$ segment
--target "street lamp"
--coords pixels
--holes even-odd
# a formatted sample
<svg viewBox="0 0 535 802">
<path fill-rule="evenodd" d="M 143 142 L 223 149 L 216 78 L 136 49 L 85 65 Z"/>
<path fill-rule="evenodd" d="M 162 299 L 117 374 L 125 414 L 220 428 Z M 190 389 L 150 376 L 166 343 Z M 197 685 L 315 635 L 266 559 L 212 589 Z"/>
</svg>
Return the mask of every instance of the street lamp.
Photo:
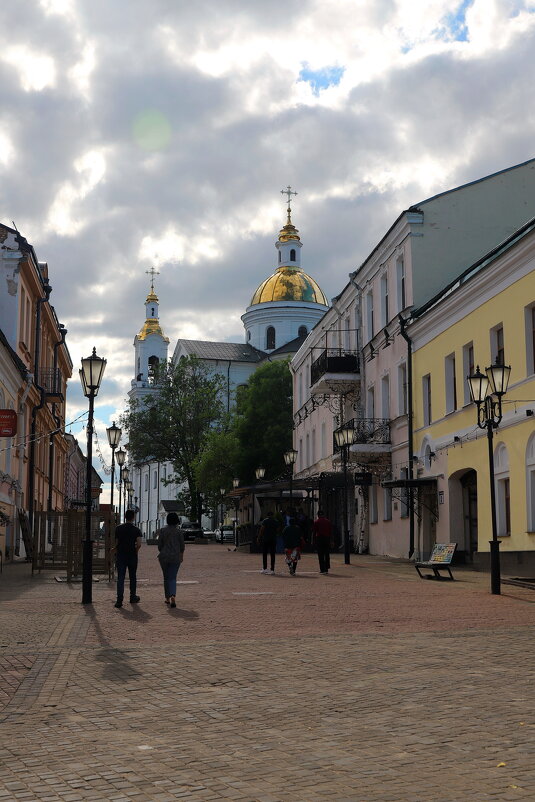
<svg viewBox="0 0 535 802">
<path fill-rule="evenodd" d="M 121 476 L 123 487 L 122 495 L 123 509 L 123 520 L 124 518 L 124 514 L 126 511 L 126 483 L 129 479 L 130 472 L 128 468 L 125 464 L 121 470 Z"/>
<path fill-rule="evenodd" d="M 126 452 L 123 448 L 118 448 L 116 455 L 116 460 L 119 467 L 119 508 L 118 512 L 119 520 L 119 524 L 121 521 L 121 511 L 122 489 L 122 469 L 124 465 L 126 458 Z"/>
<path fill-rule="evenodd" d="M 290 469 L 290 514 L 293 515 L 293 475 L 294 465 L 296 461 L 298 452 L 294 449 L 290 449 L 284 453 L 284 457 L 285 463 Z"/>
<path fill-rule="evenodd" d="M 224 520 L 224 505 L 223 500 L 226 492 L 225 488 L 221 487 L 220 489 L 221 501 L 221 527 L 223 526 Z M 222 537 L 222 541 L 220 542 L 223 542 L 223 534 Z"/>
<path fill-rule="evenodd" d="M 265 473 L 265 467 L 260 466 L 255 469 L 255 475 L 257 480 L 263 480 Z M 256 495 L 257 494 L 253 493 L 253 532 L 255 525 L 255 511 Z"/>
<path fill-rule="evenodd" d="M 487 430 L 491 509 L 492 539 L 489 543 L 490 549 L 491 594 L 500 595 L 501 589 L 499 542 L 497 531 L 496 500 L 495 488 L 493 442 L 494 431 L 502 420 L 502 397 L 507 391 L 511 368 L 499 363 L 497 358 L 496 363 L 485 369 L 485 374 L 481 373 L 477 364 L 476 373 L 467 377 L 472 401 L 477 404 L 477 421 L 479 428 Z"/>
<path fill-rule="evenodd" d="M 113 500 L 115 472 L 115 450 L 118 446 L 122 435 L 122 430 L 115 425 L 115 420 L 112 425 L 106 429 L 109 444 L 112 451 L 111 472 L 111 485 L 110 506 L 112 514 L 114 513 Z"/>
<path fill-rule="evenodd" d="M 89 409 L 87 429 L 86 514 L 86 529 L 83 547 L 82 594 L 82 604 L 92 604 L 92 552 L 91 529 L 91 510 L 92 498 L 91 494 L 92 464 L 92 447 L 93 429 L 94 399 L 98 393 L 106 365 L 106 360 L 96 355 L 96 350 L 94 347 L 91 356 L 81 359 L 82 368 L 78 371 L 84 395 L 89 399 Z"/>
<path fill-rule="evenodd" d="M 347 424 L 345 424 L 334 432 L 336 443 L 342 452 L 344 480 L 343 493 L 344 519 L 344 564 L 350 564 L 350 536 L 348 518 L 348 511 L 347 468 L 348 454 L 350 447 L 354 442 L 356 433 L 354 428 Z"/>
<path fill-rule="evenodd" d="M 237 533 L 238 519 L 238 512 L 240 499 L 237 495 L 234 499 L 235 509 L 234 532 L 234 543 L 236 548 L 238 545 L 238 537 Z M 240 482 L 239 478 L 233 478 L 233 489 L 236 490 L 239 486 Z"/>
</svg>

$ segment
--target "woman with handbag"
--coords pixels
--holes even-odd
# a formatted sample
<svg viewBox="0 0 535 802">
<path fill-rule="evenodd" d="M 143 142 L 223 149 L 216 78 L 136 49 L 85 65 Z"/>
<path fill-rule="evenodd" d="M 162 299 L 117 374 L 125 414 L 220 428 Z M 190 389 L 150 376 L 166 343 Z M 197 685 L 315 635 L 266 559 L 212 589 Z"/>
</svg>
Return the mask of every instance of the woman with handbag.
<svg viewBox="0 0 535 802">
<path fill-rule="evenodd" d="M 176 609 L 176 581 L 179 568 L 183 560 L 185 545 L 183 533 L 178 528 L 179 519 L 176 513 L 172 512 L 167 515 L 167 526 L 161 528 L 158 533 L 158 558 L 162 569 L 164 585 L 165 603 L 171 605 L 169 606 Z"/>
</svg>

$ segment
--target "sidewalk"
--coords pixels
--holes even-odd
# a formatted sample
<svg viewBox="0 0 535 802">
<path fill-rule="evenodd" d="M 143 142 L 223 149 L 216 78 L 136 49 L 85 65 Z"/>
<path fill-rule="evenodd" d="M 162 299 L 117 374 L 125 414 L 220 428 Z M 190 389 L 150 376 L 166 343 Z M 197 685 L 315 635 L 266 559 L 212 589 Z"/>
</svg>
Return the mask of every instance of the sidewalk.
<svg viewBox="0 0 535 802">
<path fill-rule="evenodd" d="M 138 572 L 140 605 L 114 609 L 114 586 L 102 581 L 93 585 L 93 606 L 81 606 L 81 585 L 57 583 L 51 574 L 31 577 L 28 565 L 6 566 L 0 580 L 0 742 L 3 769 L 0 775 L 0 800 L 38 800 L 72 802 L 85 799 L 124 802 L 227 799 L 254 802 L 310 802 L 332 800 L 359 802 L 397 802 L 531 799 L 535 797 L 535 769 L 532 765 L 534 719 L 532 692 L 535 668 L 531 638 L 535 617 L 535 593 L 503 585 L 503 596 L 490 596 L 488 575 L 455 569 L 456 582 L 421 581 L 410 563 L 352 554 L 350 567 L 336 554 L 328 577 L 319 576 L 316 556 L 304 555 L 295 578 L 289 576 L 279 555 L 276 576 L 262 575 L 259 556 L 234 552 L 221 545 L 187 546 L 175 611 L 165 607 L 155 547 L 143 547 Z"/>
</svg>

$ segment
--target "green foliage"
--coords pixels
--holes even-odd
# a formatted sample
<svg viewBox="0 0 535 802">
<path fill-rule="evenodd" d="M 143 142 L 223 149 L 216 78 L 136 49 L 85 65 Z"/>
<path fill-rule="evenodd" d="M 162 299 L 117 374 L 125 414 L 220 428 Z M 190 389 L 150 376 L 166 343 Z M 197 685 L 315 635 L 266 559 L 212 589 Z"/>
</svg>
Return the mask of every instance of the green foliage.
<svg viewBox="0 0 535 802">
<path fill-rule="evenodd" d="M 220 488 L 232 489 L 232 481 L 236 474 L 236 468 L 238 461 L 240 445 L 231 421 L 227 421 L 227 427 L 220 430 L 212 430 L 207 436 L 204 447 L 195 464 L 195 472 L 198 486 L 202 492 L 211 498 L 212 504 L 220 498 Z"/>
<path fill-rule="evenodd" d="M 195 357 L 182 358 L 177 365 L 170 365 L 166 371 L 160 374 L 154 391 L 141 400 L 130 402 L 126 413 L 122 416 L 121 423 L 128 435 L 129 450 L 134 463 L 152 459 L 172 462 L 175 480 L 186 482 L 188 486 L 189 513 L 192 518 L 200 521 L 200 501 L 194 466 L 199 454 L 203 449 L 212 425 L 221 419 L 223 412 L 221 398 L 222 378 L 210 372 L 206 365 Z"/>
<path fill-rule="evenodd" d="M 266 478 L 275 478 L 285 471 L 284 452 L 292 447 L 292 382 L 288 361 L 274 361 L 262 365 L 250 378 L 246 388 L 240 393 L 234 428 L 239 444 L 237 466 L 238 470 L 237 475 L 245 482 L 254 481 L 256 468 L 261 465 L 266 469 Z"/>
</svg>

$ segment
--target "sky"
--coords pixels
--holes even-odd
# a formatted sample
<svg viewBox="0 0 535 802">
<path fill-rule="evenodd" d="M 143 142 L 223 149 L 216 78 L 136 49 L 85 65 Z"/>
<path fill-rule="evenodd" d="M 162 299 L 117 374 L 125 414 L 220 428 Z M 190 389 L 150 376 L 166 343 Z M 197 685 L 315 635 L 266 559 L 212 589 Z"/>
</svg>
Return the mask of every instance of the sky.
<svg viewBox="0 0 535 802">
<path fill-rule="evenodd" d="M 279 192 L 289 184 L 297 193 L 291 215 L 303 241 L 302 264 L 330 298 L 336 295 L 403 209 L 427 197 L 535 156 L 535 0 L 137 0 L 21 0 L 0 4 L 0 221 L 17 227 L 49 268 L 53 306 L 68 331 L 67 341 L 75 368 L 68 392 L 68 422 L 88 409 L 77 380 L 80 358 L 95 349 L 108 360 L 104 381 L 96 402 L 96 426 L 104 463 L 110 465 L 105 429 L 123 411 L 134 370 L 133 338 L 144 323 L 144 303 L 150 284 L 146 270 L 155 267 L 162 328 L 173 344 L 177 338 L 243 341 L 242 316 L 257 286 L 276 269 L 275 240 L 285 220 L 285 197 Z M 68 427 L 86 449 L 80 421 Z M 94 467 L 110 482 L 98 458 Z"/>
</svg>

